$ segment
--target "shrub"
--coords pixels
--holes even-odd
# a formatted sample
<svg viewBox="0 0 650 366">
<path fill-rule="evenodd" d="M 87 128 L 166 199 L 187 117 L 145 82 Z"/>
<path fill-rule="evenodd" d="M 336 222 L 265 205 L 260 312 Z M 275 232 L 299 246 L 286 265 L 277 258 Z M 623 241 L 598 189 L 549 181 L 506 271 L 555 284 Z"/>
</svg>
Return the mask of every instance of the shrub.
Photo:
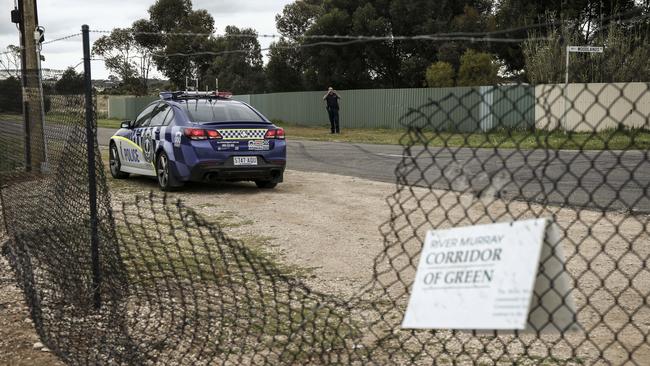
<svg viewBox="0 0 650 366">
<path fill-rule="evenodd" d="M 499 67 L 492 55 L 487 53 L 475 51 L 471 49 L 468 49 L 461 58 L 461 64 L 459 70 L 457 84 L 459 86 L 469 86 L 492 85 L 496 84 L 497 80 L 497 75 Z"/>
<path fill-rule="evenodd" d="M 452 66 L 450 63 L 444 62 L 439 61 L 432 64 L 427 68 L 425 77 L 427 86 L 432 87 L 454 87 L 454 71 Z"/>
</svg>

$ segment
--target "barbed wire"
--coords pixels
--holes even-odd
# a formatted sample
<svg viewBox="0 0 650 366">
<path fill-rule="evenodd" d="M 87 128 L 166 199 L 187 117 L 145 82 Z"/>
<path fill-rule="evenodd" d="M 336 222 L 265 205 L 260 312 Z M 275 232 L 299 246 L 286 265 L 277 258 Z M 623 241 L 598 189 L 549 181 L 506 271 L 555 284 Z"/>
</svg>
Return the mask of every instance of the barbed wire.
<svg viewBox="0 0 650 366">
<path fill-rule="evenodd" d="M 545 37 L 520 37 L 516 38 L 508 37 L 504 38 L 495 36 L 568 23 L 570 20 L 559 20 L 555 21 L 540 23 L 487 32 L 442 32 L 431 34 L 409 35 L 349 35 L 337 34 L 333 35 L 325 34 L 303 34 L 289 37 L 278 34 L 259 34 L 239 33 L 223 34 L 199 32 L 136 32 L 128 28 L 122 29 L 134 35 L 203 37 L 224 38 L 257 38 L 280 39 L 323 40 L 335 41 L 340 40 L 346 40 L 352 42 L 320 42 L 307 44 L 311 46 L 334 46 L 347 45 L 364 41 L 372 42 L 377 41 L 462 41 L 496 43 L 518 43 L 529 40 L 540 40 L 549 39 Z M 638 9 L 602 18 L 602 21 L 608 21 L 615 20 L 614 24 L 626 24 L 650 18 L 650 14 L 639 14 Z M 81 36 L 81 32 L 76 32 L 41 43 L 47 45 Z M 91 29 L 89 33 L 102 34 L 111 34 L 114 30 Z M 2 51 L 0 55 L 10 54 L 15 51 Z M 608 23 L 604 28 L 612 27 L 612 23 Z M 213 53 L 207 51 L 204 55 L 212 55 Z M 179 53 L 174 56 L 183 56 L 188 55 Z M 620 19 L 631 15 L 636 15 L 629 18 Z M 16 50 L 22 50 L 22 47 L 17 47 Z"/>
<path fill-rule="evenodd" d="M 551 22 L 540 23 L 489 32 L 444 32 L 432 34 L 406 35 L 336 35 L 318 34 L 314 35 L 304 34 L 293 37 L 287 37 L 277 34 L 261 34 L 239 33 L 225 34 L 186 32 L 141 32 L 125 29 L 129 34 L 148 36 L 176 36 L 199 37 L 228 38 L 260 38 L 275 39 L 312 40 L 318 42 L 295 42 L 282 45 L 277 42 L 268 47 L 261 48 L 259 52 L 266 52 L 276 49 L 285 50 L 310 48 L 326 46 L 338 47 L 364 43 L 377 42 L 423 41 L 436 42 L 503 43 L 519 43 L 527 41 L 540 41 L 549 40 L 549 37 L 497 37 L 500 35 L 563 24 L 568 20 L 559 20 Z M 196 52 L 177 52 L 167 53 L 163 51 L 150 53 L 151 57 L 157 59 L 179 57 L 221 56 L 233 54 L 249 53 L 250 49 L 234 49 L 230 50 L 213 51 L 209 50 Z M 603 26 L 603 28 L 608 28 L 616 24 L 624 24 L 650 18 L 650 14 L 638 14 L 638 10 L 629 12 L 618 13 L 603 19 L 603 21 L 616 20 Z M 79 31 L 44 42 L 43 45 L 48 45 L 82 36 Z M 0 56 L 11 54 L 17 51 L 23 51 L 21 46 L 14 49 L 0 52 Z M 95 34 L 110 34 L 115 30 L 89 30 Z M 144 58 L 140 54 L 127 58 L 131 59 Z M 93 58 L 92 61 L 106 61 L 99 58 Z"/>
<path fill-rule="evenodd" d="M 569 22 L 569 20 L 556 20 L 556 21 L 540 23 L 487 32 L 443 32 L 432 34 L 410 35 L 336 35 L 318 34 L 314 35 L 304 34 L 288 37 L 278 34 L 257 34 L 239 33 L 225 34 L 198 32 L 146 32 L 129 30 L 128 28 L 122 29 L 133 35 L 172 36 L 204 37 L 227 38 L 263 38 L 280 39 L 285 38 L 306 39 L 361 40 L 379 41 L 384 40 L 406 41 L 411 40 L 448 40 L 447 37 L 459 38 L 459 40 L 485 39 L 486 41 L 495 42 L 493 36 L 511 33 L 538 28 L 560 25 Z M 624 24 L 650 18 L 650 14 L 641 14 L 625 19 L 620 18 L 638 13 L 638 10 L 614 14 L 610 16 L 602 18 L 602 21 L 616 20 L 616 24 Z M 91 33 L 108 34 L 114 32 L 107 30 L 90 30 Z M 530 39 L 528 38 L 506 38 L 514 42 Z M 605 27 L 611 26 L 611 24 L 607 24 Z"/>
<path fill-rule="evenodd" d="M 65 70 L 49 68 L 41 68 L 39 69 L 43 72 L 60 73 L 66 72 L 65 71 Z M 2 69 L 0 72 L 20 72 L 23 70 L 19 69 Z"/>
<path fill-rule="evenodd" d="M 65 40 L 81 36 L 83 34 L 79 32 L 79 33 L 70 34 L 66 36 L 64 36 L 48 41 L 44 41 L 42 44 L 44 45 L 54 43 Z"/>
<path fill-rule="evenodd" d="M 154 36 L 175 36 L 198 37 L 229 38 L 253 38 L 286 39 L 343 41 L 349 42 L 324 42 L 309 43 L 301 46 L 341 46 L 363 42 L 392 41 L 459 41 L 495 43 L 518 43 L 531 40 L 545 40 L 549 37 L 494 37 L 500 35 L 563 24 L 569 22 L 568 20 L 556 20 L 558 21 L 547 22 L 487 32 L 442 32 L 431 34 L 407 35 L 349 35 L 337 34 L 333 35 L 325 34 L 303 34 L 289 37 L 278 34 L 261 34 L 239 33 L 224 34 L 195 32 L 138 32 L 125 28 L 124 30 L 133 35 Z M 639 13 L 636 11 L 629 11 L 612 15 L 601 20 L 605 21 L 616 20 L 615 24 L 626 24 L 650 18 L 650 14 L 641 14 L 624 19 L 620 18 Z M 81 32 L 76 32 L 43 42 L 43 46 L 81 36 Z M 89 33 L 102 34 L 111 34 L 115 30 L 107 30 L 91 29 Z M 215 52 L 204 52 L 196 55 L 213 55 Z M 3 51 L 0 55 L 10 54 L 15 51 Z M 171 56 L 185 56 L 190 54 L 177 53 Z M 288 47 L 275 46 L 277 48 L 294 48 L 299 45 Z M 231 54 L 240 50 L 224 51 Z M 612 27 L 612 23 L 608 23 L 604 28 Z M 17 50 L 22 50 L 22 47 L 17 47 Z"/>
<path fill-rule="evenodd" d="M 329 41 L 325 41 L 310 43 L 305 43 L 291 44 L 283 46 L 276 43 L 272 46 L 260 49 L 261 52 L 265 52 L 275 49 L 290 49 L 309 48 L 323 46 L 345 46 L 355 44 L 382 41 L 467 41 L 473 43 L 485 42 L 486 43 L 520 43 L 526 41 L 540 41 L 549 40 L 549 37 L 502 38 L 485 36 L 507 33 L 541 26 L 539 24 L 528 27 L 522 27 L 499 31 L 491 32 L 463 32 L 441 33 L 426 35 L 402 36 L 380 36 L 326 35 L 301 35 L 306 39 L 332 39 Z M 187 57 L 198 56 L 220 56 L 224 55 L 250 52 L 250 50 L 243 49 L 218 51 L 184 52 L 165 53 L 161 52 L 153 53 L 152 56 L 156 58 Z M 250 38 L 263 38 L 267 37 L 280 38 L 285 38 L 277 35 L 267 35 L 234 34 L 230 35 L 217 35 L 221 37 Z M 162 35 L 187 35 L 206 36 L 209 34 L 203 33 L 165 33 Z M 650 18 L 650 15 L 640 15 L 620 22 L 631 22 L 643 18 Z M 148 32 L 131 32 L 136 35 L 159 35 L 162 33 Z M 613 24 L 609 24 L 604 27 L 610 28 Z M 331 40 L 348 40 L 344 42 Z M 133 56 L 133 58 L 142 58 L 139 56 Z M 94 31 L 97 32 L 109 32 L 107 31 Z M 547 26 L 553 23 L 546 23 Z"/>
</svg>

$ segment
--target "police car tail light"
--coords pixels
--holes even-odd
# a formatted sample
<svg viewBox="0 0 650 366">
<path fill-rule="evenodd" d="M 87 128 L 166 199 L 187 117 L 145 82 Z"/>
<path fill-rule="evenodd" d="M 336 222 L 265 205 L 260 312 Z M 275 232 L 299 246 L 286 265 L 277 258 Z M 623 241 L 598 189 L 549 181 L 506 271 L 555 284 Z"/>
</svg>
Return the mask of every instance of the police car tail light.
<svg viewBox="0 0 650 366">
<path fill-rule="evenodd" d="M 220 133 L 218 131 L 214 130 L 207 130 L 207 135 L 209 139 L 221 139 L 222 137 Z"/>
<path fill-rule="evenodd" d="M 203 140 L 207 139 L 207 137 L 206 130 L 202 129 L 190 128 L 186 128 L 184 131 L 186 137 L 187 137 L 192 140 Z"/>
<path fill-rule="evenodd" d="M 218 131 L 214 130 L 209 130 L 194 128 L 186 128 L 184 131 L 186 137 L 192 140 L 196 140 L 217 139 L 221 139 L 222 137 Z"/>
<path fill-rule="evenodd" d="M 283 139 L 285 138 L 285 134 L 284 129 L 280 128 L 276 128 L 278 129 L 271 129 L 267 131 L 265 135 L 265 139 Z"/>
</svg>

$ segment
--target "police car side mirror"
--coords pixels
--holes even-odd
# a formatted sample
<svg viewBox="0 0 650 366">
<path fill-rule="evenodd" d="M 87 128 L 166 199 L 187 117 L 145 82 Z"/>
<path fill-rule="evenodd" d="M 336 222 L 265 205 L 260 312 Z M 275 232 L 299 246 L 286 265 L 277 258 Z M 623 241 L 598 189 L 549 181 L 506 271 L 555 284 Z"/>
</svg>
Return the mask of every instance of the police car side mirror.
<svg viewBox="0 0 650 366">
<path fill-rule="evenodd" d="M 121 128 L 130 129 L 132 124 L 132 121 L 128 120 L 126 120 L 121 123 Z"/>
</svg>

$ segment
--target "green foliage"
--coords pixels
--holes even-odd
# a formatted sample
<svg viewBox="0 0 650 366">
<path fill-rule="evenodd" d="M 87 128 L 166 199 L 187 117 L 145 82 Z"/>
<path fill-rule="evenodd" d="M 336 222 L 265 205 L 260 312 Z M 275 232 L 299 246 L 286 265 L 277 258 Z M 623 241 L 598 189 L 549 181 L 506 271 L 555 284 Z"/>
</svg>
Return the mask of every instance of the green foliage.
<svg viewBox="0 0 650 366">
<path fill-rule="evenodd" d="M 0 95 L 0 113 L 15 113 L 22 114 L 22 88 L 20 80 L 14 77 L 9 77 L 5 79 L 0 79 L 0 90 L 4 91 Z"/>
<path fill-rule="evenodd" d="M 149 19 L 141 19 L 134 22 L 132 27 L 135 31 L 149 33 L 147 34 L 138 34 L 133 41 L 142 49 L 147 51 L 151 56 L 152 63 L 178 88 L 185 88 L 185 77 L 196 78 L 207 71 L 211 64 L 213 57 L 205 54 L 215 50 L 215 39 L 209 35 L 214 32 L 214 18 L 205 10 L 193 10 L 191 0 L 157 0 L 149 9 Z M 204 35 L 190 37 L 164 34 L 167 33 L 195 33 Z"/>
<path fill-rule="evenodd" d="M 451 64 L 444 62 L 440 61 L 432 64 L 426 71 L 426 80 L 427 86 L 432 87 L 454 87 L 454 70 Z"/>
<path fill-rule="evenodd" d="M 322 5 L 322 0 L 304 0 L 302 1 L 296 1 L 285 6 L 281 14 L 277 14 L 275 18 L 278 31 L 285 37 L 295 38 L 305 33 L 324 12 Z"/>
<path fill-rule="evenodd" d="M 332 84 L 339 88 L 349 88 L 420 87 L 424 85 L 426 69 L 435 61 L 445 61 L 457 68 L 464 48 L 454 43 L 438 43 L 425 40 L 386 40 L 367 42 L 351 43 L 347 40 L 334 40 L 346 44 L 335 47 L 310 46 L 324 40 L 300 37 L 303 32 L 307 35 L 321 35 L 408 36 L 455 31 L 460 32 L 478 32 L 492 30 L 491 0 L 460 0 L 452 2 L 444 2 L 420 0 L 377 0 L 355 1 L 346 0 L 316 1 L 304 1 L 300 0 L 286 6 L 281 14 L 276 17 L 276 23 L 287 44 L 308 46 L 290 54 L 279 49 L 271 52 L 267 74 L 271 91 L 295 89 L 296 82 L 301 81 L 300 89 L 322 89 Z M 292 73 L 290 83 L 282 81 L 280 70 Z"/>
<path fill-rule="evenodd" d="M 157 0 L 149 9 L 149 19 L 141 19 L 133 23 L 133 29 L 144 34 L 137 34 L 134 39 L 137 44 L 151 53 L 153 62 L 156 66 L 173 84 L 173 89 L 185 89 L 186 78 L 199 79 L 199 88 L 215 89 L 215 78 L 219 79 L 220 87 L 237 93 L 253 93 L 265 91 L 265 81 L 261 51 L 256 32 L 251 28 L 241 29 L 231 26 L 225 28 L 225 37 L 217 38 L 211 35 L 215 29 L 214 18 L 204 9 L 193 9 L 191 0 Z M 196 33 L 192 37 L 170 33 Z"/>
<path fill-rule="evenodd" d="M 608 28 L 607 33 L 600 33 L 591 40 L 590 45 L 606 47 L 603 53 L 570 53 L 570 59 L 569 82 L 644 82 L 650 79 L 650 66 L 647 61 L 650 57 L 650 35 L 647 30 L 641 27 L 626 27 L 612 23 Z M 577 32 L 568 27 L 553 27 L 544 39 L 538 34 L 533 34 L 529 40 L 524 43 L 523 52 L 525 59 L 525 69 L 529 80 L 534 84 L 551 83 L 561 83 L 565 82 L 566 49 L 567 45 L 583 45 L 582 32 Z"/>
<path fill-rule="evenodd" d="M 73 94 L 83 94 L 84 90 L 84 77 L 81 73 L 77 73 L 74 68 L 70 67 L 64 71 L 59 80 L 55 83 L 54 87 L 56 94 L 68 95 Z"/>
<path fill-rule="evenodd" d="M 461 58 L 461 63 L 458 73 L 457 86 L 470 86 L 493 85 L 497 83 L 497 75 L 499 67 L 492 55 L 482 52 L 478 52 L 471 49 L 468 49 Z"/>
<path fill-rule="evenodd" d="M 8 45 L 5 51 L 0 54 L 0 70 L 2 70 L 6 76 L 11 76 L 19 79 L 21 77 L 20 73 L 21 65 L 21 47 L 14 45 Z"/>
<path fill-rule="evenodd" d="M 115 28 L 110 34 L 100 37 L 93 45 L 92 51 L 93 55 L 103 57 L 106 68 L 117 75 L 120 79 L 125 80 L 135 77 L 137 72 L 136 69 L 132 63 L 131 58 L 134 54 L 135 43 L 130 29 Z"/>
<path fill-rule="evenodd" d="M 594 38 L 609 29 L 608 23 L 600 25 L 600 18 L 607 19 L 618 13 L 647 14 L 650 9 L 640 1 L 630 0 L 603 1 L 599 0 L 579 0 L 568 2 L 564 0 L 535 1 L 525 0 L 468 0 L 446 1 L 414 0 L 298 0 L 286 6 L 276 18 L 277 27 L 289 45 L 309 45 L 290 54 L 277 49 L 270 56 L 271 67 L 266 68 L 271 90 L 292 90 L 300 79 L 300 90 L 321 89 L 330 84 L 343 88 L 419 87 L 426 85 L 425 74 L 431 64 L 438 61 L 447 62 L 457 71 L 461 66 L 461 57 L 469 47 L 478 52 L 490 54 L 505 67 L 503 77 L 516 81 L 527 81 L 522 46 L 522 42 L 432 42 L 428 40 L 387 40 L 355 43 L 334 47 L 311 46 L 324 40 L 299 37 L 303 34 L 314 35 L 414 36 L 447 33 L 479 33 L 499 31 L 491 37 L 526 39 L 531 31 L 538 32 L 537 36 L 544 38 L 552 31 L 552 27 L 538 24 L 547 22 L 543 15 L 549 12 L 563 15 L 561 19 L 553 19 L 552 22 L 563 21 L 576 36 L 576 44 L 591 44 Z M 291 73 L 291 82 L 285 82 L 278 70 Z M 485 83 L 486 78 L 470 79 L 466 83 Z M 491 71 L 486 81 L 495 82 Z"/>
<path fill-rule="evenodd" d="M 226 53 L 215 58 L 202 79 L 201 85 L 213 86 L 216 78 L 218 78 L 220 86 L 234 93 L 239 94 L 258 93 L 264 91 L 265 80 L 263 70 L 263 64 L 261 52 L 261 47 L 257 39 L 257 34 L 255 30 L 251 28 L 240 29 L 234 26 L 227 26 L 225 30 L 225 36 L 218 39 L 215 48 L 223 52 L 234 51 L 244 51 L 235 53 Z"/>
<path fill-rule="evenodd" d="M 508 37 L 524 39 L 530 36 L 537 37 L 543 37 L 552 32 L 554 27 L 550 26 L 536 26 L 530 29 L 526 29 L 527 26 L 548 23 L 563 22 L 566 26 L 566 33 L 576 35 L 577 44 L 590 44 L 595 36 L 608 28 L 609 19 L 617 20 L 616 14 L 631 14 L 635 11 L 643 12 L 641 3 L 633 0 L 614 0 L 610 1 L 594 0 L 575 0 L 571 1 L 561 0 L 532 1 L 527 0 L 501 0 L 495 10 L 496 29 L 500 30 L 517 29 L 503 34 Z M 518 72 L 525 68 L 524 47 L 523 43 L 504 43 L 492 45 L 492 49 L 504 62 L 510 72 Z M 547 14 L 554 14 L 559 15 L 550 20 Z M 600 19 L 606 19 L 601 28 Z M 521 81 L 526 81 L 526 75 L 522 75 Z"/>
<path fill-rule="evenodd" d="M 267 90 L 278 92 L 284 92 L 299 91 L 303 89 L 302 78 L 302 72 L 303 66 L 299 51 L 295 48 L 296 42 L 283 38 L 278 41 L 271 44 L 269 52 L 269 61 L 265 68 L 265 72 L 267 83 Z"/>
<path fill-rule="evenodd" d="M 129 94 L 142 95 L 147 94 L 147 81 L 152 62 L 152 50 L 138 42 L 131 28 L 122 29 L 117 27 L 108 35 L 103 36 L 94 43 L 92 53 L 103 58 L 106 68 L 117 76 L 121 81 L 120 88 Z M 138 27 L 138 31 L 142 31 L 143 26 L 139 20 L 135 22 Z"/>
</svg>

